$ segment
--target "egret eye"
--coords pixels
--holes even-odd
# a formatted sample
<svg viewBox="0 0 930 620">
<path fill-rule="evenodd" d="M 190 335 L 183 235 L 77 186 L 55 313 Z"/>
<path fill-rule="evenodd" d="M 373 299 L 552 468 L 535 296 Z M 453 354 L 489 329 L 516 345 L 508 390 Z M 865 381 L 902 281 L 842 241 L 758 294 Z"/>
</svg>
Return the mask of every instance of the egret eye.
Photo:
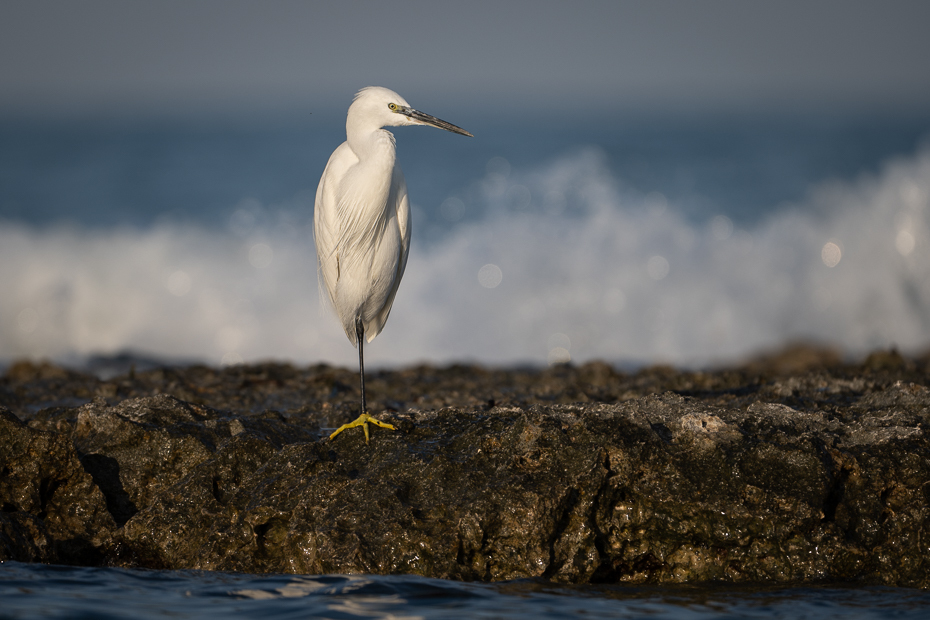
<svg viewBox="0 0 930 620">
<path fill-rule="evenodd" d="M 393 111 L 397 111 L 398 107 L 397 104 L 393 103 L 389 103 L 388 105 L 389 109 Z"/>
</svg>

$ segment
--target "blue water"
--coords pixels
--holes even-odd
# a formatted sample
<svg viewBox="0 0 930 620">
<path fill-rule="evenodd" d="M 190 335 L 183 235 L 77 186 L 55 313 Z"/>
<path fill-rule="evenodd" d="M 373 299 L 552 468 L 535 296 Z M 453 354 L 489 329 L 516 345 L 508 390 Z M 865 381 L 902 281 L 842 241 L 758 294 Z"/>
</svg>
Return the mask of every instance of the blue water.
<svg viewBox="0 0 930 620">
<path fill-rule="evenodd" d="M 482 178 L 492 157 L 504 158 L 510 171 L 529 170 L 592 145 L 603 152 L 608 170 L 631 190 L 644 195 L 656 191 L 694 218 L 722 213 L 739 223 L 752 222 L 786 202 L 801 200 L 811 185 L 827 179 L 850 179 L 864 173 L 874 173 L 892 156 L 909 156 L 930 137 L 930 117 L 774 117 L 622 118 L 492 119 L 469 128 L 477 137 L 468 140 L 425 128 L 396 128 L 399 153 L 414 203 L 422 208 L 421 230 L 439 231 L 444 222 L 439 207 L 448 196 L 468 197 L 472 183 Z M 145 226 L 168 220 L 222 226 L 244 198 L 266 205 L 284 205 L 312 194 L 331 151 L 344 139 L 343 119 L 310 115 L 282 122 L 205 123 L 103 122 L 17 122 L 0 120 L 0 221 L 18 221 L 42 226 L 62 222 L 94 227 Z M 478 220 L 485 206 L 474 200 L 464 217 Z"/>
<path fill-rule="evenodd" d="M 8 562 L 0 564 L 0 618 L 306 618 L 496 618 L 521 619 L 590 617 L 698 620 L 715 618 L 798 619 L 923 619 L 930 613 L 930 593 L 900 588 L 823 586 L 817 587 L 640 587 L 598 586 L 569 587 L 528 580 L 488 584 L 463 583 L 409 576 L 338 576 L 250 575 L 193 571 L 157 571 L 36 565 Z"/>
</svg>

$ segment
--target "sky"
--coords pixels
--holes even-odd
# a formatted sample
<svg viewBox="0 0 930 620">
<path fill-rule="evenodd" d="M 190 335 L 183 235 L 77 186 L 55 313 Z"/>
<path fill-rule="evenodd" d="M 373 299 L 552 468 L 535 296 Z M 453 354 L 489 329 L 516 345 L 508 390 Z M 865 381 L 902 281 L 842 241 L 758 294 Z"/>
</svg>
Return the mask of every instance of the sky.
<svg viewBox="0 0 930 620">
<path fill-rule="evenodd" d="M 769 110 L 870 111 L 917 114 L 930 106 L 930 1 L 805 0 L 595 1 L 343 2 L 208 0 L 167 0 L 140 2 L 117 0 L 3 0 L 0 11 L 0 115 L 41 117 L 290 114 L 340 112 L 359 87 L 374 84 L 391 87 L 425 110 L 461 110 L 478 108 L 503 114 L 579 115 L 626 109 L 679 113 Z"/>
</svg>

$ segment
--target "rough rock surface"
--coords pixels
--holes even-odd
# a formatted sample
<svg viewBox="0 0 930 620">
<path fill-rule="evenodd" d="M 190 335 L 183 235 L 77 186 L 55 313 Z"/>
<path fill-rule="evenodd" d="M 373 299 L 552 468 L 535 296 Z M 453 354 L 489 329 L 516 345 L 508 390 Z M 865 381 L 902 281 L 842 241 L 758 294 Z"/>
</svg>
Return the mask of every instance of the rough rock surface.
<svg viewBox="0 0 930 620">
<path fill-rule="evenodd" d="M 927 359 L 905 359 L 893 352 L 878 352 L 859 364 L 844 364 L 831 352 L 801 347 L 729 370 L 687 373 L 659 366 L 628 374 L 601 363 L 536 370 L 491 370 L 472 366 L 420 367 L 370 375 L 370 408 L 398 428 L 393 432 L 375 428 L 367 446 L 359 428 L 328 441 L 331 428 L 354 417 L 358 395 L 352 370 L 270 364 L 214 369 L 199 366 L 132 372 L 106 381 L 46 364 L 17 363 L 0 380 L 0 559 L 78 564 L 307 573 L 408 573 L 473 581 L 539 577 L 570 583 L 775 582 L 852 581 L 930 588 L 930 366 Z"/>
</svg>

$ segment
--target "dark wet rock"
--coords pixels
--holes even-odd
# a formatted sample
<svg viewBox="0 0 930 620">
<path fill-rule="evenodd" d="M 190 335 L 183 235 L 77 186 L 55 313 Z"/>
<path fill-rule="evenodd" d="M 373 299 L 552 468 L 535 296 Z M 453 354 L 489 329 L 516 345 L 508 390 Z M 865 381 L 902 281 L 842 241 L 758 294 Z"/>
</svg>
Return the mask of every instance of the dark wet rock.
<svg viewBox="0 0 930 620">
<path fill-rule="evenodd" d="M 159 503 L 167 489 L 190 474 L 201 463 L 214 458 L 218 450 L 232 438 L 245 434 L 259 441 L 273 451 L 286 443 L 313 440 L 315 436 L 299 428 L 288 426 L 280 417 L 273 414 L 243 418 L 229 417 L 220 412 L 203 406 L 190 404 L 171 396 L 160 395 L 150 397 L 130 399 L 112 407 L 99 399 L 78 409 L 72 439 L 85 469 L 91 474 L 106 497 L 108 507 L 118 525 L 122 525 L 144 507 Z M 254 457 L 245 449 L 249 461 Z"/>
<path fill-rule="evenodd" d="M 17 365 L 0 383 L 9 410 L 0 411 L 0 559 L 174 568 L 311 573 L 407 573 L 466 580 L 499 580 L 534 576 L 564 582 L 810 582 L 834 580 L 930 587 L 930 393 L 927 361 L 880 351 L 859 365 L 844 364 L 829 350 L 796 347 L 732 369 L 689 373 L 659 366 L 628 374 L 602 363 L 545 369 L 490 370 L 471 366 L 419 367 L 370 375 L 372 407 L 399 430 L 374 429 L 368 445 L 357 428 L 329 441 L 330 428 L 353 417 L 358 395 L 352 370 L 267 364 L 218 370 L 200 366 L 146 371 L 103 380 L 49 367 Z"/>
<path fill-rule="evenodd" d="M 115 528 L 115 523 L 106 508 L 103 495 L 90 476 L 81 466 L 76 450 L 67 435 L 30 428 L 7 410 L 0 408 L 0 529 L 0 558 L 24 561 L 60 561 L 68 563 L 92 563 L 100 560 L 100 551 Z"/>
</svg>

